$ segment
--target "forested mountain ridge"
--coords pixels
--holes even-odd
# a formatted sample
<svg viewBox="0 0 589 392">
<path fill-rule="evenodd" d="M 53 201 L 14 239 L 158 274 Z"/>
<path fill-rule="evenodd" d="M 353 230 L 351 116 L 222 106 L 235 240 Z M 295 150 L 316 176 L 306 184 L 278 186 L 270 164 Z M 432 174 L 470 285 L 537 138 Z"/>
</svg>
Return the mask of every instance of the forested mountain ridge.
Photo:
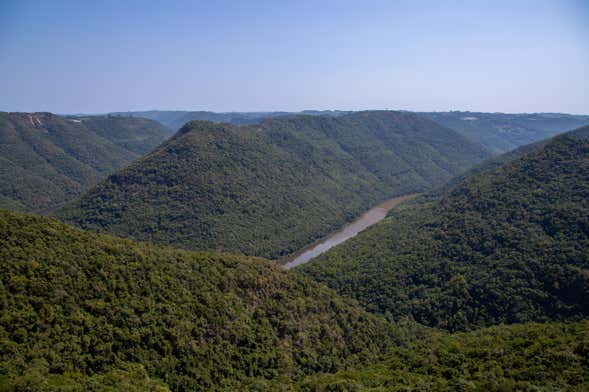
<svg viewBox="0 0 589 392">
<path fill-rule="evenodd" d="M 109 140 L 118 145 L 141 156 L 149 152 L 159 145 L 174 133 L 156 121 L 138 117 L 137 118 L 110 116 L 78 116 L 74 118 L 79 120 L 91 131 L 104 138 Z M 73 117 L 68 118 L 73 119 Z"/>
<path fill-rule="evenodd" d="M 441 125 L 456 131 L 474 141 L 482 144 L 494 153 L 503 153 L 528 144 L 589 124 L 589 115 L 576 115 L 561 113 L 490 113 L 452 111 L 448 112 L 424 112 L 416 114 L 432 120 Z M 238 125 L 249 125 L 258 123 L 266 119 L 298 115 L 341 116 L 355 112 L 334 110 L 316 111 L 309 110 L 300 112 L 229 112 L 223 113 L 204 111 L 167 111 L 154 110 L 150 111 L 126 112 L 115 112 L 110 115 L 129 117 L 142 117 L 157 121 L 174 131 L 178 130 L 189 121 L 200 120 Z"/>
<path fill-rule="evenodd" d="M 149 111 L 115 112 L 109 114 L 113 116 L 130 117 L 141 117 L 157 121 L 175 132 L 187 123 L 191 121 L 207 121 L 219 123 L 228 123 L 236 125 L 249 125 L 258 123 L 266 119 L 296 115 L 324 115 L 337 116 L 349 113 L 348 112 L 327 110 L 321 111 L 306 110 L 301 112 L 283 112 L 279 111 L 271 112 L 223 112 L 197 111 L 180 111 L 153 110 Z"/>
<path fill-rule="evenodd" d="M 145 157 L 111 176 L 74 203 L 57 212 L 58 217 L 83 228 L 96 229 L 120 235 L 193 249 L 216 249 L 274 258 L 288 254 L 337 228 L 373 205 L 389 197 L 424 191 L 440 184 L 488 156 L 485 149 L 450 130 L 410 113 L 377 111 L 338 116 L 295 116 L 266 120 L 259 124 L 241 127 L 197 121 L 187 124 L 173 138 Z"/>
<path fill-rule="evenodd" d="M 442 112 L 420 113 L 438 123 L 456 131 L 471 139 L 480 143 L 495 153 L 501 153 L 569 131 L 589 124 L 589 115 L 574 115 L 558 113 L 523 113 L 519 114 L 467 112 L 453 111 L 449 112 Z"/>
<path fill-rule="evenodd" d="M 589 313 L 589 141 L 581 136 L 587 130 L 582 130 L 556 137 L 540 148 L 495 168 L 480 171 L 452 187 L 439 200 L 403 209 L 349 241 L 307 264 L 295 269 L 329 285 L 344 295 L 356 298 L 370 310 L 398 317 L 410 316 L 423 324 L 451 330 L 471 329 L 493 324 L 586 318 Z"/>
<path fill-rule="evenodd" d="M 90 117 L 80 118 L 59 116 L 49 113 L 0 113 L 0 207 L 24 211 L 38 211 L 58 205 L 73 198 L 93 185 L 110 173 L 122 167 L 158 145 L 167 137 L 170 132 L 158 123 L 150 120 L 100 117 Z"/>
<path fill-rule="evenodd" d="M 405 332 L 384 320 L 340 298 L 331 290 L 304 277 L 291 275 L 270 261 L 226 254 L 189 252 L 82 231 L 48 218 L 2 211 L 0 218 L 0 386 L 27 390 L 57 390 L 58 386 L 77 385 L 77 390 L 90 390 L 107 382 L 157 386 L 160 382 L 175 390 L 234 390 L 258 380 L 295 380 L 307 374 L 333 371 L 378 360 L 389 348 L 404 341 Z"/>
<path fill-rule="evenodd" d="M 432 200 L 443 196 L 446 192 L 466 179 L 466 178 L 474 176 L 480 173 L 491 171 L 514 160 L 519 159 L 530 153 L 540 150 L 553 141 L 554 138 L 549 138 L 526 145 L 522 146 L 503 154 L 492 157 L 474 166 L 470 169 L 456 176 L 441 187 L 437 188 L 426 194 L 421 198 Z M 566 136 L 575 139 L 589 139 L 589 125 L 581 127 L 565 133 Z"/>
</svg>

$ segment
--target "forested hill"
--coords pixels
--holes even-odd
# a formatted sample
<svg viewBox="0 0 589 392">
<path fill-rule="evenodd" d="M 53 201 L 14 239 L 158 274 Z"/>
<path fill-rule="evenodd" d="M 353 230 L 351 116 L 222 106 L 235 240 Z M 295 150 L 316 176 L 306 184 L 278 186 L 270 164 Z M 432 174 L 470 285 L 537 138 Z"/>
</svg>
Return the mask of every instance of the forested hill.
<svg viewBox="0 0 589 392">
<path fill-rule="evenodd" d="M 121 168 L 144 153 L 154 148 L 169 136 L 169 131 L 159 123 L 150 120 L 135 118 L 130 119 L 109 117 L 63 117 L 48 113 L 10 113 L 0 112 L 0 208 L 25 211 L 38 211 L 58 205 L 75 197 L 114 171 Z"/>
<path fill-rule="evenodd" d="M 47 218 L 0 211 L 0 384 L 3 390 L 132 390 L 243 390 L 245 385 L 266 380 L 290 381 L 315 372 L 332 372 L 352 366 L 374 362 L 392 347 L 404 340 L 395 326 L 339 298 L 333 291 L 302 276 L 291 276 L 270 261 L 215 253 L 194 253 L 85 232 Z"/>
<path fill-rule="evenodd" d="M 488 151 L 457 133 L 416 115 L 408 113 L 379 111 L 357 113 L 341 116 L 296 116 L 267 120 L 258 125 L 240 127 L 206 122 L 190 122 L 170 140 L 149 155 L 111 176 L 78 200 L 57 213 L 60 218 L 82 227 L 193 249 L 216 249 L 275 258 L 288 254 L 337 228 L 373 205 L 390 197 L 424 191 L 440 184 L 488 156 Z"/>
<path fill-rule="evenodd" d="M 78 119 L 89 130 L 102 137 L 120 146 L 141 156 L 149 152 L 175 133 L 156 121 L 138 117 L 138 118 L 109 116 L 79 116 L 71 119 Z"/>
<path fill-rule="evenodd" d="M 509 162 L 523 157 L 527 154 L 540 150 L 553 141 L 553 137 L 519 147 L 506 153 L 492 157 L 486 160 L 452 179 L 443 186 L 436 189 L 423 196 L 431 200 L 444 195 L 447 191 L 463 181 L 468 177 L 474 176 L 480 173 L 493 170 Z M 586 126 L 567 132 L 565 136 L 578 139 L 589 139 L 589 126 Z"/>
<path fill-rule="evenodd" d="M 298 391 L 360 390 L 367 388 L 450 391 L 462 386 L 476 390 L 586 389 L 589 384 L 588 322 L 505 326 L 454 335 L 427 330 L 412 322 L 390 323 L 337 296 L 333 291 L 300 275 L 280 270 L 274 263 L 260 259 L 217 253 L 183 251 L 82 231 L 47 218 L 0 211 L 0 384 L 4 390 L 49 391 L 187 391 L 191 390 Z"/>
<path fill-rule="evenodd" d="M 411 316 L 423 324 L 454 330 L 469 329 L 492 324 L 585 318 L 589 316 L 589 140 L 582 138 L 587 128 L 552 139 L 544 146 L 494 169 L 483 170 L 451 188 L 439 201 L 406 209 L 398 212 L 344 244 L 298 269 L 302 273 L 326 283 L 344 295 L 356 298 L 372 311 L 391 314 L 395 317 Z"/>
<path fill-rule="evenodd" d="M 449 112 L 435 112 L 417 113 L 423 116 L 458 132 L 474 141 L 482 144 L 494 153 L 502 153 L 533 142 L 537 141 L 589 124 L 589 115 L 574 115 L 558 113 L 523 113 L 519 114 L 466 112 L 453 111 Z M 196 120 L 223 123 L 230 123 L 236 125 L 248 125 L 255 124 L 267 119 L 298 115 L 342 116 L 353 112 L 336 110 L 292 112 L 228 112 L 222 113 L 206 111 L 179 111 L 154 110 L 150 111 L 124 112 L 110 113 L 114 116 L 131 117 L 141 117 L 157 121 L 174 131 L 178 130 L 187 122 Z"/>
<path fill-rule="evenodd" d="M 545 139 L 589 124 L 589 115 L 575 115 L 556 113 L 526 113 L 518 114 L 466 112 L 453 111 L 451 112 L 443 112 L 421 113 L 425 116 L 439 123 L 460 133 L 474 141 L 481 143 L 495 153 L 507 152 L 521 146 Z"/>
<path fill-rule="evenodd" d="M 207 121 L 219 123 L 230 123 L 236 125 L 249 125 L 258 123 L 266 119 L 289 116 L 300 114 L 307 115 L 324 115 L 337 116 L 349 113 L 348 112 L 327 110 L 321 111 L 308 110 L 301 112 L 282 112 L 278 111 L 272 112 L 227 112 L 193 111 L 178 111 L 152 110 L 150 111 L 120 112 L 110 113 L 114 116 L 131 117 L 141 117 L 157 121 L 174 131 L 178 130 L 187 123 L 191 121 Z"/>
</svg>

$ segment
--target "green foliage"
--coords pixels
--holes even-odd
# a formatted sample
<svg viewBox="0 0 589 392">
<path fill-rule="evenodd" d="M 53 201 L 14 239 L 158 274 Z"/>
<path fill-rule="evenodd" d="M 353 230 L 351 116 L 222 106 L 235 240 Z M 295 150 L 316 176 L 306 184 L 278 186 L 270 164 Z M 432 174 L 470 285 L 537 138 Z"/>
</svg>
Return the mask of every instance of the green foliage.
<svg viewBox="0 0 589 392">
<path fill-rule="evenodd" d="M 520 114 L 463 112 L 454 111 L 446 112 L 422 113 L 423 115 L 440 124 L 454 130 L 471 139 L 480 143 L 492 151 L 499 153 L 506 152 L 525 145 L 589 124 L 589 116 L 552 113 Z"/>
<path fill-rule="evenodd" d="M 301 272 L 327 284 L 344 295 L 356 298 L 370 310 L 391 315 L 396 318 L 408 316 L 423 324 L 450 330 L 465 330 L 493 324 L 585 318 L 589 314 L 589 141 L 567 135 L 558 137 L 539 149 L 496 168 L 481 171 L 451 188 L 441 199 L 404 208 L 346 243 L 309 263 L 298 268 Z"/>
<path fill-rule="evenodd" d="M 112 116 L 87 116 L 85 117 L 77 117 L 84 125 L 87 129 L 119 146 L 124 148 L 141 156 L 149 152 L 159 145 L 174 133 L 159 123 L 155 121 L 142 118 L 118 117 Z"/>
<path fill-rule="evenodd" d="M 95 229 L 119 235 L 192 249 L 214 249 L 277 258 L 291 253 L 336 229 L 373 205 L 390 197 L 423 191 L 440 184 L 487 156 L 486 151 L 458 134 L 413 114 L 383 111 L 379 112 L 361 112 L 337 117 L 297 116 L 268 120 L 258 125 L 245 127 L 199 122 L 189 123 L 169 141 L 143 159 L 110 177 L 79 200 L 58 212 L 60 218 L 86 229 Z"/>
<path fill-rule="evenodd" d="M 169 132 L 156 122 L 142 119 L 129 119 L 102 117 L 66 118 L 47 113 L 8 113 L 0 112 L 0 208 L 24 211 L 39 211 L 51 208 L 70 200 L 89 188 L 110 173 L 124 166 L 141 154 L 160 144 Z"/>
<path fill-rule="evenodd" d="M 504 391 L 585 391 L 589 389 L 589 321 L 573 323 L 529 324 L 493 327 L 472 332 L 450 335 L 437 333 L 425 342 L 415 342 L 413 346 L 393 349 L 386 361 L 355 370 L 340 371 L 335 374 L 319 374 L 310 376 L 295 385 L 297 390 L 322 392 L 327 391 L 479 391 L 483 392 Z"/>
<path fill-rule="evenodd" d="M 164 383 L 173 390 L 230 390 L 254 381 L 294 379 L 316 372 L 330 372 L 377 360 L 393 345 L 406 339 L 406 333 L 387 322 L 338 297 L 333 291 L 302 276 L 291 275 L 270 261 L 217 253 L 194 253 L 85 232 L 47 218 L 0 211 L 0 383 L 5 390 L 57 389 L 56 385 L 71 385 L 80 390 L 113 390 L 115 385 L 145 385 L 156 391 Z"/>
<path fill-rule="evenodd" d="M 0 375 L 0 392 L 16 392 L 20 391 L 35 392 L 57 391 L 88 392 L 116 392 L 120 391 L 131 392 L 169 392 L 170 390 L 165 384 L 160 381 L 150 378 L 143 366 L 138 364 L 120 363 L 114 368 L 90 376 L 76 371 L 70 373 L 56 374 L 49 371 L 50 367 L 46 360 L 36 359 L 27 365 L 22 374 L 16 376 L 9 374 Z"/>
</svg>

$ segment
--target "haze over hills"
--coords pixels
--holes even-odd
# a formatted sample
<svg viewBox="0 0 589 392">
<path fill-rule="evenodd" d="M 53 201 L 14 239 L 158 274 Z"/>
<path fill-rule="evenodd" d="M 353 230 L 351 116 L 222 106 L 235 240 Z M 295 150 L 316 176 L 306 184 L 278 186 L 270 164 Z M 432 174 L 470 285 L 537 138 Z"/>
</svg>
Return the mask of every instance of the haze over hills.
<svg viewBox="0 0 589 392">
<path fill-rule="evenodd" d="M 142 118 L 128 118 L 106 115 L 104 116 L 76 116 L 77 119 L 91 131 L 104 138 L 109 140 L 118 145 L 141 156 L 149 152 L 159 145 L 168 138 L 172 136 L 174 132 L 162 126 L 156 121 Z"/>
<path fill-rule="evenodd" d="M 589 143 L 589 127 L 559 136 L 520 158 L 511 159 L 499 167 L 492 166 L 470 176 L 449 189 L 440 200 L 405 208 L 340 246 L 296 270 L 329 285 L 345 296 L 356 298 L 370 310 L 391 315 L 395 318 L 410 316 L 422 324 L 450 330 L 465 330 L 494 324 L 587 318 L 589 313 Z"/>
<path fill-rule="evenodd" d="M 111 176 L 74 203 L 57 212 L 57 216 L 81 227 L 193 249 L 217 249 L 275 258 L 288 254 L 339 227 L 376 203 L 390 197 L 424 191 L 440 184 L 490 155 L 485 149 L 451 130 L 411 113 L 377 111 L 338 116 L 294 116 L 267 120 L 257 125 L 243 127 L 205 122 L 190 122 L 170 140 L 142 159 Z"/>
<path fill-rule="evenodd" d="M 161 143 L 171 132 L 155 121 L 137 118 L 130 119 L 110 117 L 101 117 L 67 118 L 48 113 L 0 113 L 0 196 L 0 208 L 5 208 L 24 211 L 38 211 L 53 207 L 73 198 L 93 185 L 110 173 L 124 166 Z"/>
<path fill-rule="evenodd" d="M 334 110 L 317 111 L 313 110 L 307 110 L 300 112 L 284 112 L 280 111 L 270 112 L 225 112 L 195 111 L 177 111 L 154 110 L 150 111 L 114 112 L 109 115 L 127 117 L 138 117 L 150 119 L 157 121 L 161 123 L 170 129 L 176 131 L 188 122 L 197 120 L 202 121 L 207 121 L 219 123 L 230 123 L 236 125 L 249 125 L 258 123 L 266 119 L 296 115 L 326 115 L 337 116 L 350 113 L 350 112 Z"/>
<path fill-rule="evenodd" d="M 571 130 L 589 124 L 589 115 L 575 115 L 560 113 L 490 113 L 451 111 L 449 112 L 426 112 L 418 113 L 446 127 L 456 131 L 476 142 L 480 143 L 496 154 L 503 153 L 525 145 L 551 137 Z M 303 114 L 308 115 L 337 116 L 353 113 L 353 111 L 327 110 L 321 111 L 308 110 L 300 112 L 237 112 L 219 113 L 204 111 L 155 111 L 117 112 L 110 114 L 118 116 L 142 117 L 158 121 L 172 130 L 179 130 L 185 123 L 195 120 L 228 123 L 239 125 L 249 125 L 259 123 L 265 119 Z"/>
<path fill-rule="evenodd" d="M 525 113 L 519 114 L 470 112 L 453 111 L 449 112 L 439 112 L 421 113 L 430 119 L 458 132 L 469 138 L 482 144 L 495 153 L 503 153 L 525 145 L 551 137 L 589 124 L 589 115 L 574 115 L 558 113 Z"/>
</svg>

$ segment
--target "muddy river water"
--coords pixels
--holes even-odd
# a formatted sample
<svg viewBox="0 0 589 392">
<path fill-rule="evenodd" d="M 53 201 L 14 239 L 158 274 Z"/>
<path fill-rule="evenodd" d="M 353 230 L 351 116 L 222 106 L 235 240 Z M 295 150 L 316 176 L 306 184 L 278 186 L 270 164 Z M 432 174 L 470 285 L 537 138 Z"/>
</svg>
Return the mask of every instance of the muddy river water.
<svg viewBox="0 0 589 392">
<path fill-rule="evenodd" d="M 388 211 L 402 202 L 413 198 L 417 195 L 406 195 L 404 196 L 392 198 L 370 209 L 361 216 L 338 231 L 325 238 L 314 243 L 304 248 L 293 255 L 283 264 L 286 269 L 289 269 L 307 262 L 325 252 L 335 246 L 340 244 L 353 237 L 362 231 L 380 221 L 387 215 Z"/>
</svg>

